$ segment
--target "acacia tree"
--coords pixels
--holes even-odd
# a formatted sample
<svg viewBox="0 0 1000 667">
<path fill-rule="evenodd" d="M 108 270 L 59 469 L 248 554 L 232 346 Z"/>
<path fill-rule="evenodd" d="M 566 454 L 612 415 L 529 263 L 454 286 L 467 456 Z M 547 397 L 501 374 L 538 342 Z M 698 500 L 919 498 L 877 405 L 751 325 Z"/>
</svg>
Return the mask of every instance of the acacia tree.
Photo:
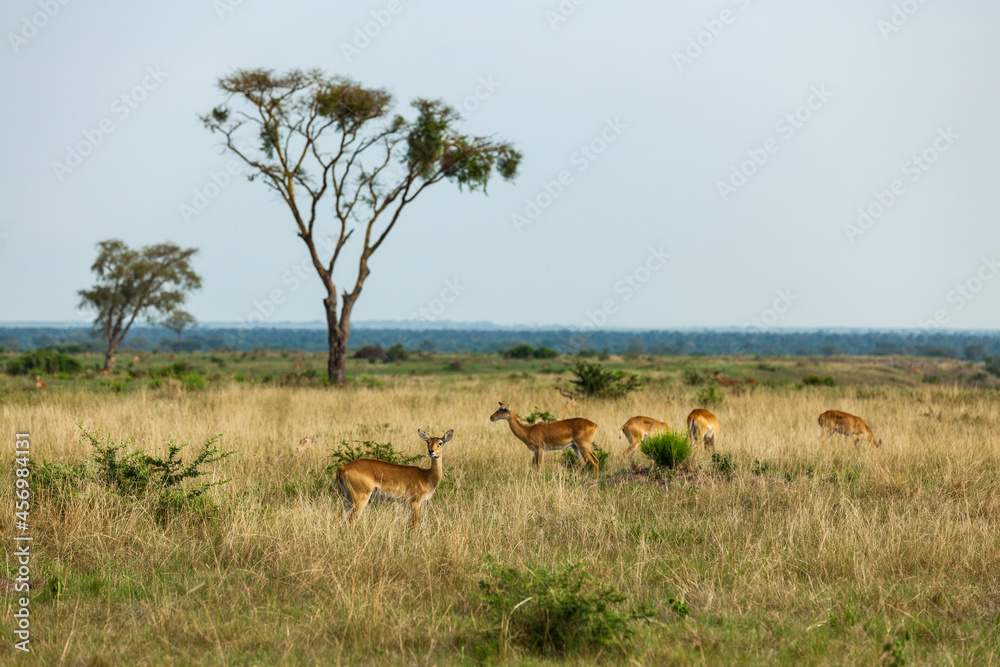
<svg viewBox="0 0 1000 667">
<path fill-rule="evenodd" d="M 351 314 L 370 272 L 370 261 L 397 223 L 404 209 L 431 185 L 447 180 L 472 191 L 485 188 L 495 168 L 506 181 L 515 178 L 521 155 L 511 144 L 459 133 L 453 128 L 460 115 L 441 101 L 415 99 L 415 119 L 391 114 L 392 96 L 383 89 L 367 88 L 346 78 L 325 76 L 319 69 L 306 72 L 295 70 L 277 76 L 268 69 L 238 70 L 217 82 L 227 100 L 202 118 L 207 128 L 224 136 L 224 146 L 251 167 L 250 181 L 260 178 L 267 187 L 279 194 L 294 220 L 296 233 L 303 240 L 326 293 L 324 300 L 329 346 L 328 375 L 331 382 L 344 382 Z M 349 239 L 358 229 L 363 233 L 356 277 L 339 295 L 333 272 Z M 329 244 L 317 231 L 329 229 Z M 329 205 L 320 207 L 325 198 Z"/>
<path fill-rule="evenodd" d="M 166 318 L 160 322 L 161 326 L 171 331 L 177 335 L 177 349 L 180 353 L 182 342 L 182 333 L 184 329 L 197 326 L 197 319 L 187 311 L 176 309 L 169 313 Z"/>
<path fill-rule="evenodd" d="M 134 250 L 120 240 L 113 239 L 97 243 L 98 256 L 91 268 L 97 275 L 98 281 L 92 288 L 78 291 L 81 298 L 79 308 L 95 309 L 94 331 L 108 343 L 104 364 L 104 369 L 110 369 L 114 362 L 115 353 L 136 319 L 142 317 L 154 324 L 183 304 L 189 292 L 200 287 L 202 281 L 189 264 L 197 249 L 192 248 L 184 249 L 172 243 L 163 243 L 144 247 L 140 250 Z"/>
</svg>

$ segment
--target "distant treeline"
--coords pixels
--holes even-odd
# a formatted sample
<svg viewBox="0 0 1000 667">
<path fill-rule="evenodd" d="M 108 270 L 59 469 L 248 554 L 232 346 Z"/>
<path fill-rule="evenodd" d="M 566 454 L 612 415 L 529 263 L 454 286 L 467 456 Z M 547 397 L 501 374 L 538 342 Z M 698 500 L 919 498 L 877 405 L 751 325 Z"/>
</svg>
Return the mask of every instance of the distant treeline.
<svg viewBox="0 0 1000 667">
<path fill-rule="evenodd" d="M 388 347 L 400 343 L 407 349 L 427 351 L 493 353 L 522 344 L 548 347 L 563 353 L 593 353 L 672 355 L 892 355 L 955 357 L 979 360 L 988 355 L 1000 355 L 1000 332 L 948 332 L 884 331 L 862 332 L 817 331 L 811 332 L 680 331 L 603 331 L 583 332 L 568 330 L 473 330 L 448 329 L 420 331 L 397 329 L 360 329 L 353 330 L 350 340 L 351 349 L 372 345 Z M 181 347 L 182 351 L 249 350 L 258 348 L 321 351 L 327 350 L 327 331 L 320 329 L 236 329 L 198 328 L 185 333 Z M 0 346 L 12 351 L 52 346 L 72 346 L 75 350 L 103 351 L 105 344 L 93 338 L 87 328 L 0 327 Z M 176 336 L 156 327 L 134 327 L 122 347 L 134 350 L 176 351 L 178 347 Z"/>
</svg>

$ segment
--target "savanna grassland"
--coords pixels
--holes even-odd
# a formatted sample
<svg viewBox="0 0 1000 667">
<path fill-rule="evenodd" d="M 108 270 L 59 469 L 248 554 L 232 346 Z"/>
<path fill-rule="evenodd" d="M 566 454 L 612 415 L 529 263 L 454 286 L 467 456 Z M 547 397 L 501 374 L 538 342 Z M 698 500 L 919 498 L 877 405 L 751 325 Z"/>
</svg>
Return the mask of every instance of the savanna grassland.
<svg viewBox="0 0 1000 667">
<path fill-rule="evenodd" d="M 646 386 L 622 399 L 584 401 L 569 409 L 554 388 L 567 360 L 511 362 L 492 357 L 431 357 L 398 366 L 353 362 L 349 387 L 327 388 L 308 369 L 321 367 L 322 358 L 259 354 L 259 358 L 139 358 L 109 378 L 52 376 L 43 390 L 22 377 L 0 379 L 0 418 L 12 460 L 14 432 L 29 430 L 35 463 L 94 460 L 78 426 L 163 456 L 169 437 L 191 442 L 186 459 L 215 434 L 233 455 L 206 468 L 207 480 L 232 480 L 206 491 L 207 500 L 165 515 L 149 499 L 124 497 L 89 479 L 71 488 L 37 489 L 32 500 L 32 649 L 17 662 L 48 665 L 275 664 L 472 664 L 478 661 L 657 664 L 998 664 L 1000 657 L 1000 391 L 948 378 L 974 377 L 975 369 L 954 361 L 930 371 L 924 359 L 609 359 L 609 366 L 639 370 Z M 494 576 L 495 567 L 559 569 L 575 563 L 626 598 L 621 607 L 645 605 L 654 613 L 620 644 L 536 655 L 500 629 L 478 583 Z M 444 481 L 424 510 L 421 530 L 410 530 L 405 504 L 372 503 L 354 529 L 348 529 L 326 465 L 342 441 L 390 442 L 405 455 L 425 454 L 418 427 L 434 435 L 456 430 L 444 451 Z M 684 383 L 707 366 L 735 378 L 755 377 L 758 387 L 722 391 L 716 449 L 733 463 L 723 467 L 699 447 L 678 471 L 653 471 L 643 455 L 633 471 L 622 458 L 618 428 L 632 415 L 649 414 L 679 429 L 705 386 Z M 529 471 L 530 454 L 503 422 L 488 421 L 501 399 L 523 417 L 536 409 L 598 422 L 597 444 L 612 455 L 599 476 L 565 467 L 562 451 L 546 455 L 541 476 Z M 841 435 L 820 443 L 817 416 L 831 407 L 863 416 L 884 446 L 855 448 Z M 12 661 L 13 546 L 4 539 L 3 661 Z M 14 486 L 6 473 L 0 491 L 3 536 L 13 533 Z M 302 436 L 318 436 L 318 452 L 297 453 L 295 446 Z M 835 377 L 835 386 L 801 386 L 809 374 Z M 191 367 L 162 371 L 180 360 Z"/>
</svg>

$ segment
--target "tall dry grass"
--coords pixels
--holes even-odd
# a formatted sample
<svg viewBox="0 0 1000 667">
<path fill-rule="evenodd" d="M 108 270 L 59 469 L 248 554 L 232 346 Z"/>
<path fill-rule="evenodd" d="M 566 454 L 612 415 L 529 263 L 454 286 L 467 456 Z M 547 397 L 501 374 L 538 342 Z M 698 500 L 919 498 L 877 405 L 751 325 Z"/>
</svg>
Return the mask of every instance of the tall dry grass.
<svg viewBox="0 0 1000 667">
<path fill-rule="evenodd" d="M 1000 659 L 1000 531 L 1000 437 L 1000 402 L 996 393 L 937 387 L 917 390 L 875 389 L 859 397 L 853 388 L 767 389 L 731 396 L 715 411 L 722 423 L 716 451 L 731 454 L 739 467 L 732 477 L 712 474 L 709 453 L 695 450 L 688 473 L 666 484 L 626 471 L 618 429 L 631 415 L 647 414 L 682 429 L 694 392 L 678 386 L 647 390 L 617 401 L 584 403 L 568 414 L 554 391 L 521 379 L 394 378 L 378 389 L 322 390 L 233 386 L 203 393 L 145 390 L 124 397 L 72 392 L 31 396 L 0 408 L 5 433 L 29 430 L 35 459 L 81 459 L 90 455 L 74 423 L 157 452 L 171 434 L 198 444 L 223 431 L 223 446 L 239 453 L 218 465 L 214 477 L 233 481 L 212 491 L 220 509 L 207 517 L 158 522 L 149 509 L 92 486 L 71 502 L 34 504 L 36 586 L 59 582 L 63 590 L 33 605 L 36 661 L 42 664 L 218 664 L 447 663 L 470 660 L 489 625 L 476 588 L 490 560 L 513 566 L 583 562 L 591 573 L 660 613 L 631 649 L 631 658 L 643 664 L 699 662 L 874 664 L 883 659 L 883 643 L 902 627 L 910 633 L 905 651 L 917 663 L 989 664 Z M 343 524 L 341 500 L 323 484 L 323 456 L 294 453 L 301 436 L 318 434 L 322 452 L 345 440 L 390 441 L 409 455 L 426 451 L 415 429 L 436 435 L 455 428 L 455 438 L 444 449 L 445 481 L 423 513 L 423 529 L 409 530 L 407 506 L 388 503 L 370 505 L 354 531 Z M 487 421 L 501 399 L 523 417 L 536 406 L 564 416 L 586 416 L 600 424 L 596 443 L 614 454 L 601 479 L 563 469 L 561 453 L 547 455 L 540 477 L 530 473 L 530 454 L 502 422 Z M 817 416 L 830 407 L 862 415 L 885 446 L 855 448 L 841 435 L 820 443 Z M 666 600 L 669 594 L 687 601 L 692 617 L 678 620 Z M 14 509 L 7 475 L 0 502 Z M 14 569 L 8 541 L 6 570 Z M 666 408 L 665 393 L 678 397 Z"/>
</svg>

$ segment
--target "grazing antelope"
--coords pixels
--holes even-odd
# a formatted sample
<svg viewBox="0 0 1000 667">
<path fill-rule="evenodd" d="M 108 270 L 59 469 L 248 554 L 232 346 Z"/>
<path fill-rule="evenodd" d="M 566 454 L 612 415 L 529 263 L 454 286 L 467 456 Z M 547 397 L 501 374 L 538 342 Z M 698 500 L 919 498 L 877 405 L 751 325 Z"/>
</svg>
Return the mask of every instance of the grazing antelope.
<svg viewBox="0 0 1000 667">
<path fill-rule="evenodd" d="M 111 370 L 108 368 L 102 368 L 98 370 L 98 375 L 101 376 L 110 376 Z"/>
<path fill-rule="evenodd" d="M 574 418 L 552 422 L 529 425 L 521 424 L 508 404 L 501 401 L 499 409 L 490 417 L 490 421 L 507 420 L 510 428 L 514 435 L 523 442 L 534 455 L 532 465 L 536 472 L 540 472 L 544 451 L 572 448 L 579 460 L 581 469 L 587 460 L 594 466 L 595 475 L 599 469 L 599 462 L 592 452 L 591 447 L 597 427 L 596 423 L 583 418 Z"/>
<path fill-rule="evenodd" d="M 574 396 L 568 393 L 564 392 L 561 388 L 557 388 L 557 390 L 563 397 L 567 399 L 566 404 L 566 409 L 571 409 L 578 406 L 578 403 L 574 397 Z"/>
<path fill-rule="evenodd" d="M 715 374 L 715 379 L 720 386 L 738 386 L 742 384 L 740 380 L 722 378 L 719 374 Z"/>
<path fill-rule="evenodd" d="M 757 380 L 753 378 L 748 378 L 745 380 L 745 384 L 753 386 L 758 384 Z"/>
<path fill-rule="evenodd" d="M 301 438 L 296 448 L 297 453 L 315 452 L 318 451 L 318 438 L 306 436 L 306 437 Z"/>
<path fill-rule="evenodd" d="M 36 375 L 35 378 L 36 388 L 41 389 L 48 388 L 48 384 L 43 381 L 39 375 Z"/>
<path fill-rule="evenodd" d="M 650 435 L 669 430 L 669 426 L 666 422 L 659 421 L 650 417 L 641 416 L 637 416 L 629 419 L 619 430 L 620 436 L 624 435 L 629 444 L 623 455 L 631 459 L 642 440 L 647 439 Z"/>
<path fill-rule="evenodd" d="M 453 430 L 449 430 L 441 438 L 428 436 L 421 428 L 418 432 L 419 437 L 426 442 L 431 463 L 428 469 L 407 465 L 401 465 L 373 459 L 358 459 L 338 468 L 336 478 L 345 502 L 348 523 L 353 524 L 364 509 L 374 491 L 409 503 L 412 511 L 411 520 L 413 527 L 419 527 L 420 505 L 430 499 L 443 478 L 442 446 L 453 438 Z"/>
<path fill-rule="evenodd" d="M 703 438 L 705 449 L 714 448 L 715 439 L 720 429 L 719 422 L 715 415 L 704 409 L 695 409 L 687 416 L 687 425 L 691 440 L 694 444 Z"/>
<path fill-rule="evenodd" d="M 845 412 L 834 410 L 828 410 L 820 415 L 818 422 L 822 429 L 820 440 L 827 439 L 837 432 L 853 438 L 854 447 L 858 448 L 859 439 L 864 438 L 877 448 L 881 447 L 883 441 L 877 440 L 863 419 Z"/>
</svg>

